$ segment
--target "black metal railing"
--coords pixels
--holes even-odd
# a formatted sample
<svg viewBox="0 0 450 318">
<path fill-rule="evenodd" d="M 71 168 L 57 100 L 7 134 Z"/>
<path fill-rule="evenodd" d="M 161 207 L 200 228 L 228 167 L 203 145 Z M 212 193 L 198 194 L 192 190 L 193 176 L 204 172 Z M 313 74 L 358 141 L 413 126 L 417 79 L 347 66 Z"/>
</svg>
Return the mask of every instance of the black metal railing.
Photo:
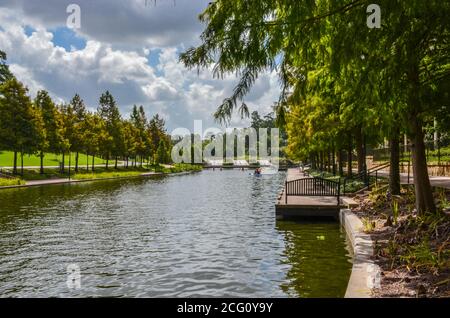
<svg viewBox="0 0 450 318">
<path fill-rule="evenodd" d="M 312 178 L 304 178 L 285 182 L 285 203 L 287 203 L 288 196 L 336 196 L 338 206 L 340 203 L 340 190 L 341 184 L 339 180 L 338 182 L 318 177 Z"/>
<path fill-rule="evenodd" d="M 365 170 L 357 174 L 344 178 L 343 187 L 343 192 L 346 193 L 347 187 L 349 181 L 355 182 L 353 181 L 360 181 L 361 187 L 352 192 L 357 192 L 366 188 L 369 189 L 373 184 L 378 185 L 379 177 L 378 172 L 390 167 L 390 163 L 384 163 L 379 165 L 378 165 L 367 170 Z"/>
</svg>

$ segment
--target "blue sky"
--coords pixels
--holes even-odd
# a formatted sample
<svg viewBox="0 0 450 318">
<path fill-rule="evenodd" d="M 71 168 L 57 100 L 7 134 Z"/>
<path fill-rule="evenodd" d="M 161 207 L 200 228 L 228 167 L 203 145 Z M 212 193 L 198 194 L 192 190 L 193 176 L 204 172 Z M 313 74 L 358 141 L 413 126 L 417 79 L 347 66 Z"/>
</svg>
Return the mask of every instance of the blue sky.
<svg viewBox="0 0 450 318">
<path fill-rule="evenodd" d="M 27 85 L 32 96 L 40 89 L 46 89 L 57 102 L 69 101 L 75 93 L 79 93 L 92 110 L 96 109 L 100 94 L 109 89 L 116 98 L 124 117 L 128 116 L 133 104 L 143 105 L 149 116 L 158 113 L 165 118 L 170 130 L 179 127 L 191 128 L 195 119 L 203 120 L 205 127 L 218 126 L 213 122 L 212 115 L 219 104 L 230 95 L 237 80 L 234 73 L 224 79 L 214 79 L 208 69 L 198 74 L 196 70 L 190 71 L 178 62 L 180 52 L 199 43 L 199 37 L 204 27 L 198 20 L 198 16 L 206 7 L 210 0 L 177 0 L 175 6 L 172 0 L 158 0 L 155 7 L 153 0 L 145 7 L 145 0 L 120 1 L 116 0 L 32 0 L 0 0 L 0 50 L 6 51 L 11 69 L 19 79 Z M 261 75 L 245 102 L 251 109 L 266 113 L 277 99 L 280 91 L 277 78 L 273 72 Z M 68 5 L 75 2 L 81 7 L 81 29 L 72 30 L 65 25 L 69 15 L 66 11 Z M 245 126 L 248 122 L 237 117 L 233 119 L 233 126 Z"/>
<path fill-rule="evenodd" d="M 86 46 L 87 40 L 83 37 L 79 35 L 72 29 L 65 27 L 59 27 L 50 31 L 53 35 L 52 42 L 56 45 L 54 46 L 59 46 L 64 48 L 68 51 L 75 50 L 83 50 Z"/>
</svg>

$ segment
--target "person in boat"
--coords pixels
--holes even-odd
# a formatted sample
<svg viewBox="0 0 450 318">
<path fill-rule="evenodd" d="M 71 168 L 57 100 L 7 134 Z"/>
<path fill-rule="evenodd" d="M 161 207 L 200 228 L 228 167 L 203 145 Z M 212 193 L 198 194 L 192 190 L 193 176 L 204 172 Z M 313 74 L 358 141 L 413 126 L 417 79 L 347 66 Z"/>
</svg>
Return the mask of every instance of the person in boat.
<svg viewBox="0 0 450 318">
<path fill-rule="evenodd" d="M 261 168 L 256 168 L 255 173 L 255 175 L 260 175 L 261 173 Z"/>
</svg>

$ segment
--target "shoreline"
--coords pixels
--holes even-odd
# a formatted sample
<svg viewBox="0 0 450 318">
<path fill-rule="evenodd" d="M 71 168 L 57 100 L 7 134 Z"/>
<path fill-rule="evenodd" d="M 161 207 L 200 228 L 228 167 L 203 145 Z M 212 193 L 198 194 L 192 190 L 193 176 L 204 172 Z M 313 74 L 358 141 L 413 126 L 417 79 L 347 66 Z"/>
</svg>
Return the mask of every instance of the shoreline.
<svg viewBox="0 0 450 318">
<path fill-rule="evenodd" d="M 167 173 L 161 172 L 149 172 L 143 173 L 139 175 L 127 176 L 110 177 L 104 178 L 82 179 L 55 179 L 33 180 L 27 181 L 27 184 L 18 185 L 4 186 L 0 186 L 0 190 L 13 189 L 17 189 L 34 187 L 55 185 L 83 183 L 88 182 L 103 181 L 121 179 L 151 178 L 152 177 L 164 177 L 186 175 L 200 171 L 184 171 L 182 172 Z"/>
</svg>

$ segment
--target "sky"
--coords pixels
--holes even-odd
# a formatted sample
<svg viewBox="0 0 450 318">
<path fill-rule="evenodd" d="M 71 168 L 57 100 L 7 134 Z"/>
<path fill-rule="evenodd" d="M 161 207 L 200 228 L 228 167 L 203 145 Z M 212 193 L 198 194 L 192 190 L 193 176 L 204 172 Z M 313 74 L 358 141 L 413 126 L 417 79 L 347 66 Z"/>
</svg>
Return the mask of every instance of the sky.
<svg viewBox="0 0 450 318">
<path fill-rule="evenodd" d="M 197 18 L 211 0 L 45 0 L 0 0 L 0 50 L 6 51 L 11 71 L 28 87 L 30 96 L 34 97 L 39 89 L 47 89 L 56 102 L 68 102 L 77 93 L 81 95 L 90 110 L 96 110 L 101 93 L 108 89 L 116 99 L 124 117 L 128 117 L 133 105 L 143 105 L 148 116 L 158 113 L 165 119 L 169 132 L 176 128 L 185 127 L 191 130 L 195 120 L 203 120 L 203 128 L 219 126 L 213 119 L 212 114 L 225 98 L 230 96 L 237 81 L 235 74 L 231 74 L 222 79 L 213 78 L 209 70 L 187 70 L 179 60 L 179 54 L 188 48 L 200 44 L 199 37 L 204 27 Z M 245 100 L 251 111 L 257 110 L 262 114 L 269 113 L 274 102 L 278 100 L 280 89 L 278 78 L 273 71 L 261 75 Z M 78 4 L 81 10 L 80 29 L 67 28 L 67 20 L 70 15 L 66 11 L 69 4 Z M 248 126 L 248 121 L 235 116 L 230 124 L 238 128 Z"/>
</svg>

